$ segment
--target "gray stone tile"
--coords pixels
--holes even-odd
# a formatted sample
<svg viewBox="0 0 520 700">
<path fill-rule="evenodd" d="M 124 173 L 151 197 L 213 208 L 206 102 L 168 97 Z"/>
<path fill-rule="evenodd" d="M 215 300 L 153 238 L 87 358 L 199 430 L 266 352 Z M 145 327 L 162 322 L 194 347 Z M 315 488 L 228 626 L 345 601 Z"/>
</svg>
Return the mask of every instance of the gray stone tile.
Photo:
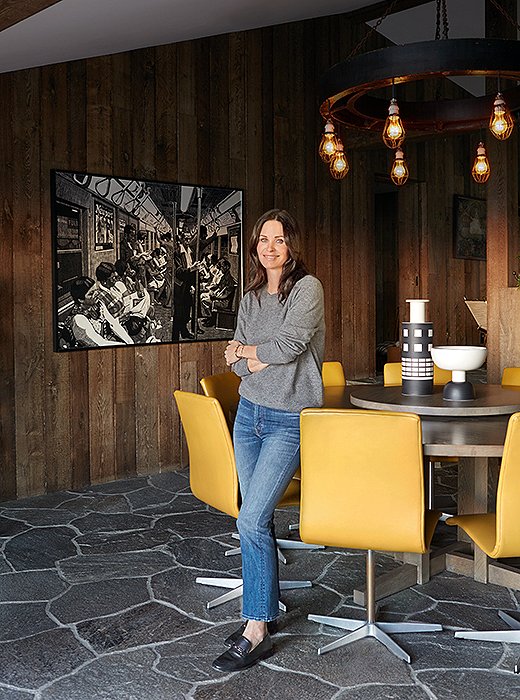
<svg viewBox="0 0 520 700">
<path fill-rule="evenodd" d="M 142 509 L 147 509 L 166 504 L 172 501 L 175 497 L 175 495 L 168 491 L 151 486 L 146 486 L 146 487 L 127 494 L 127 498 L 133 510 Z"/>
<path fill-rule="evenodd" d="M 29 526 L 24 522 L 20 520 L 16 519 L 16 515 L 11 517 L 11 510 L 5 512 L 7 517 L 0 517 L 0 535 L 4 538 L 13 536 L 20 533 L 28 530 Z"/>
<path fill-rule="evenodd" d="M 41 569 L 54 568 L 56 561 L 76 553 L 76 548 L 71 539 L 78 533 L 68 527 L 43 527 L 25 532 L 15 536 L 6 543 L 4 551 L 5 557 L 15 570 Z"/>
<path fill-rule="evenodd" d="M 110 514 L 90 513 L 89 514 L 71 521 L 71 525 L 75 527 L 82 533 L 93 532 L 113 532 L 118 531 L 146 529 L 150 527 L 151 522 L 150 518 L 143 515 L 137 515 L 129 513 Z"/>
<path fill-rule="evenodd" d="M 57 563 L 58 569 L 66 580 L 70 583 L 83 583 L 118 578 L 133 578 L 146 577 L 177 565 L 171 556 L 163 552 L 146 551 L 144 552 L 129 552 L 109 554 L 81 555 L 62 560 Z"/>
<path fill-rule="evenodd" d="M 187 684 L 177 680 L 155 672 L 153 668 L 155 656 L 151 650 L 142 649 L 124 654 L 111 655 L 100 658 L 87 665 L 72 676 L 58 680 L 41 692 L 41 700 L 81 700 L 85 699 L 106 700 L 184 700 L 190 688 Z"/>
<path fill-rule="evenodd" d="M 438 671 L 426 671 L 418 673 L 418 678 L 434 695 L 439 700 L 517 700 L 520 696 L 520 676 L 503 672 L 493 672 L 469 669 L 453 670 L 448 671 L 444 670 Z"/>
<path fill-rule="evenodd" d="M 280 634 L 275 637 L 277 654 L 271 658 L 273 663 L 282 668 L 293 671 L 303 670 L 316 677 L 341 687 L 350 687 L 363 684 L 384 682 L 390 684 L 413 684 L 410 668 L 386 649 L 376 639 L 364 639 L 340 649 L 318 656 L 318 648 L 334 639 L 330 636 L 322 634 L 311 636 L 296 636 Z M 342 637 L 347 631 L 338 630 Z M 319 626 L 314 622 L 317 631 Z M 328 629 L 323 625 L 322 630 Z"/>
<path fill-rule="evenodd" d="M 124 480 L 118 480 L 101 484 L 92 485 L 85 489 L 85 493 L 104 494 L 127 494 L 147 486 L 148 484 L 146 477 L 135 477 Z"/>
<path fill-rule="evenodd" d="M 176 610 L 163 604 L 152 602 L 143 605 L 113 616 L 101 618 L 83 623 L 77 625 L 78 634 L 84 639 L 99 653 L 155 644 L 193 634 L 205 628 L 205 624 L 180 613 Z"/>
<path fill-rule="evenodd" d="M 129 504 L 123 495 L 116 494 L 114 495 L 104 495 L 96 496 L 88 494 L 80 496 L 68 501 L 64 501 L 59 507 L 78 514 L 89 512 L 110 513 L 125 513 L 130 511 Z"/>
<path fill-rule="evenodd" d="M 138 579 L 116 579 L 75 585 L 57 599 L 50 604 L 50 611 L 61 623 L 66 624 L 86 620 L 116 613 L 150 600 L 146 579 Z"/>
<path fill-rule="evenodd" d="M 12 569 L 8 564 L 3 554 L 0 554 L 0 574 L 8 573 L 12 572 Z"/>
<path fill-rule="evenodd" d="M 0 686 L 0 700 L 29 700 L 35 696 L 31 693 L 22 691 L 23 690 L 16 690 L 3 687 Z"/>
<path fill-rule="evenodd" d="M 193 537 L 192 539 L 175 541 L 168 544 L 167 548 L 172 554 L 180 565 L 192 568 L 207 569 L 211 569 L 218 572 L 230 572 L 239 570 L 241 566 L 241 560 L 240 556 L 235 556 L 225 557 L 225 551 L 229 548 L 211 540 L 200 537 Z"/>
<path fill-rule="evenodd" d="M 0 604 L 0 641 L 14 640 L 51 629 L 57 626 L 46 614 L 45 609 L 45 603 L 33 603 L 25 602 L 23 603 L 4 603 Z"/>
<path fill-rule="evenodd" d="M 195 582 L 196 576 L 203 576 L 216 577 L 216 572 L 196 571 L 179 567 L 152 577 L 152 586 L 153 594 L 156 599 L 165 601 L 182 609 L 187 615 L 191 615 L 197 618 L 215 622 L 240 620 L 241 606 L 241 599 L 237 599 L 208 610 L 205 606 L 207 602 L 226 592 L 224 588 L 202 585 Z"/>
<path fill-rule="evenodd" d="M 39 634 L 17 641 L 0 643 L 0 682 L 10 685 L 35 690 L 51 680 L 72 672 L 76 668 L 93 657 L 91 653 L 77 641 L 69 629 L 55 629 L 50 631 Z"/>
<path fill-rule="evenodd" d="M 189 475 L 187 470 L 175 472 L 165 472 L 148 476 L 148 482 L 155 487 L 170 491 L 173 493 L 179 493 L 189 488 Z"/>
<path fill-rule="evenodd" d="M 77 515 L 66 510 L 42 508 L 40 509 L 13 509 L 8 510 L 8 517 L 17 519 L 23 523 L 27 523 L 34 526 L 59 525 L 64 525 L 69 524 L 72 519 Z M 0 529 L 3 527 L 0 522 Z M 27 527 L 22 528 L 27 530 Z"/>
<path fill-rule="evenodd" d="M 416 588 L 423 594 L 440 601 L 458 602 L 489 607 L 499 607 L 511 608 L 511 598 L 506 588 L 490 584 L 483 585 L 468 578 L 447 572 L 443 572 L 433 578 L 429 582 Z"/>
<path fill-rule="evenodd" d="M 411 686 L 407 685 L 403 686 L 388 685 L 384 683 L 375 683 L 370 685 L 347 690 L 340 693 L 335 700 L 426 700 L 430 697 L 425 690 L 418 686 Z"/>
<path fill-rule="evenodd" d="M 181 513 L 163 517 L 157 521 L 156 526 L 162 529 L 167 529 L 172 532 L 186 538 L 195 537 L 211 537 L 217 535 L 236 531 L 235 520 L 227 515 L 201 510 L 202 511 L 191 513 Z"/>
<path fill-rule="evenodd" d="M 93 532 L 93 533 L 76 537 L 75 541 L 83 554 L 107 554 L 117 552 L 125 552 L 151 549 L 167 543 L 173 539 L 178 539 L 177 536 L 172 534 L 165 530 L 154 530 L 143 530 L 128 532 Z"/>
<path fill-rule="evenodd" d="M 70 500 L 75 495 L 71 492 L 54 492 L 54 493 L 5 502 L 1 503 L 2 509 L 6 510 L 12 508 L 16 509 L 23 508 L 53 508 L 57 507 L 66 500 Z"/>
<path fill-rule="evenodd" d="M 196 499 L 190 494 L 172 494 L 172 500 L 168 503 L 156 506 L 152 509 L 155 516 L 159 516 L 186 513 L 195 513 L 209 510 L 206 504 Z M 135 509 L 134 512 L 142 512 L 145 514 L 150 514 L 150 509 L 147 508 L 142 510 Z M 158 521 L 158 526 L 162 519 Z"/>
<path fill-rule="evenodd" d="M 445 630 L 441 633 L 402 635 L 396 636 L 397 642 L 401 637 L 406 640 L 408 650 L 412 658 L 412 665 L 414 670 L 437 668 L 455 669 L 460 668 L 472 668 L 476 666 L 483 669 L 493 669 L 500 661 L 503 655 L 504 649 L 502 644 L 482 643 L 455 638 L 452 631 Z"/>
<path fill-rule="evenodd" d="M 0 601 L 4 602 L 39 601 L 47 601 L 66 590 L 67 586 L 59 577 L 56 571 L 50 570 L 45 570 L 41 571 L 32 571 L 3 574 L 0 578 Z"/>
<path fill-rule="evenodd" d="M 287 698 L 296 698 L 300 700 L 330 700 L 338 692 L 338 688 L 322 682 L 318 679 L 303 674 L 287 673 L 280 673 L 276 667 L 271 667 L 271 661 L 274 665 L 274 657 L 263 662 L 244 673 L 237 673 L 223 677 L 223 681 L 198 686 L 193 694 L 194 700 L 252 700 L 258 698 L 274 699 Z"/>
</svg>

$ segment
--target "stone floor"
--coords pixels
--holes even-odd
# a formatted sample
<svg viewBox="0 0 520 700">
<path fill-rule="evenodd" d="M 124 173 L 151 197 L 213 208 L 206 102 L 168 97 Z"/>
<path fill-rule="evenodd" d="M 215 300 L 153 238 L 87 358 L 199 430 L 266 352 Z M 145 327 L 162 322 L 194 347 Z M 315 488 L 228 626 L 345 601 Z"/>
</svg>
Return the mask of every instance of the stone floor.
<svg viewBox="0 0 520 700">
<path fill-rule="evenodd" d="M 384 601 L 380 614 L 386 620 L 418 620 L 441 623 L 445 630 L 435 634 L 399 635 L 399 641 L 412 657 L 411 666 L 397 659 L 373 639 L 317 657 L 317 648 L 339 632 L 307 621 L 308 612 L 363 617 L 350 593 L 364 582 L 364 558 L 362 552 L 328 549 L 310 554 L 286 550 L 288 564 L 282 567 L 282 578 L 312 578 L 313 588 L 285 592 L 288 613 L 281 620 L 282 629 L 275 637 L 276 655 L 245 673 L 225 675 L 211 669 L 211 660 L 223 650 L 222 639 L 234 628 L 240 615 L 239 603 L 231 602 L 208 612 L 204 603 L 222 591 L 194 584 L 196 575 L 240 575 L 240 557 L 222 556 L 232 542 L 233 520 L 207 508 L 190 494 L 186 472 L 143 477 L 96 486 L 80 492 L 64 492 L 0 505 L 0 700 L 123 700 L 228 699 L 369 700 L 386 698 L 394 700 L 487 700 L 520 697 L 520 677 L 512 672 L 520 651 L 520 646 L 455 640 L 453 630 L 465 628 L 502 628 L 495 608 L 504 608 L 519 616 L 520 593 L 443 572 L 426 585 L 413 587 Z M 445 509 L 453 505 L 455 471 L 444 471 L 437 493 Z M 282 534 L 297 514 L 277 511 L 277 531 Z M 383 572 L 398 565 L 389 555 L 378 556 L 378 569 Z"/>
</svg>

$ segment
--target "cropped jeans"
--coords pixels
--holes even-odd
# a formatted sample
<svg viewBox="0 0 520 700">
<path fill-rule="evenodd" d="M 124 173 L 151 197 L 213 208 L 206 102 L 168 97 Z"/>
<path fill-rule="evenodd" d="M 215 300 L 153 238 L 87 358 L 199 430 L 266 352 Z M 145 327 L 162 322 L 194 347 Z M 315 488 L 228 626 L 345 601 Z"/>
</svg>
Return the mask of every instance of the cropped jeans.
<svg viewBox="0 0 520 700">
<path fill-rule="evenodd" d="M 269 408 L 252 403 L 241 397 L 234 425 L 234 447 L 242 500 L 239 516 L 237 521 L 242 556 L 243 604 L 242 614 L 245 619 L 268 621 L 277 618 L 279 597 L 278 562 L 273 523 L 274 510 L 284 493 L 299 465 L 300 437 L 300 414 Z"/>
</svg>

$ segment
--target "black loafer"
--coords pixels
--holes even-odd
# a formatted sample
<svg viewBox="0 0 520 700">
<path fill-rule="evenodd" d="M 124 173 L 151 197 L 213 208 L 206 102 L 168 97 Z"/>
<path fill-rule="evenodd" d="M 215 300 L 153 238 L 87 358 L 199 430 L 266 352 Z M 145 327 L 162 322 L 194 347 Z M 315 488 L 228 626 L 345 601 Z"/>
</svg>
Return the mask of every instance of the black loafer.
<svg viewBox="0 0 520 700">
<path fill-rule="evenodd" d="M 225 639 L 223 643 L 226 647 L 230 647 L 238 641 L 243 634 L 247 625 L 247 621 L 244 621 L 240 627 L 232 633 Z M 276 620 L 271 621 L 267 622 L 267 631 L 270 635 L 275 635 L 278 631 L 278 624 Z"/>
<path fill-rule="evenodd" d="M 262 642 L 253 649 L 251 649 L 251 642 L 242 636 L 225 652 L 213 661 L 212 666 L 217 670 L 225 672 L 233 672 L 247 669 L 254 665 L 258 662 L 271 656 L 274 651 L 270 636 L 267 633 Z"/>
</svg>

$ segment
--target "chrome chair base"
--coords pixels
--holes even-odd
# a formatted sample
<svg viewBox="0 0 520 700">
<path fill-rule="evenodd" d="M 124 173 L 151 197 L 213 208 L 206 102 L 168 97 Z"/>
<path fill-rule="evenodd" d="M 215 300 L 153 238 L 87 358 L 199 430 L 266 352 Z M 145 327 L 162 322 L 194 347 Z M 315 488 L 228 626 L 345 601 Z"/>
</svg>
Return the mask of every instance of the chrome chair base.
<svg viewBox="0 0 520 700">
<path fill-rule="evenodd" d="M 483 631 L 459 631 L 455 632 L 455 637 L 473 640 L 486 641 L 494 641 L 512 643 L 520 643 L 520 621 L 519 621 L 503 611 L 498 611 L 498 614 L 502 620 L 508 624 L 511 629 L 507 630 Z"/>
<path fill-rule="evenodd" d="M 219 578 L 197 577 L 195 582 L 200 584 L 230 589 L 228 592 L 206 603 L 206 608 L 210 609 L 229 601 L 240 597 L 243 592 L 243 583 L 241 578 Z M 311 581 L 279 581 L 280 590 L 288 590 L 311 587 L 312 585 Z M 279 608 L 282 612 L 286 612 L 286 605 L 281 601 L 279 601 Z"/>
<path fill-rule="evenodd" d="M 315 622 L 353 631 L 350 633 L 318 649 L 318 654 L 322 655 L 328 652 L 367 637 L 375 638 L 397 657 L 408 663 L 412 662 L 410 656 L 397 644 L 391 638 L 387 633 L 416 633 L 442 631 L 442 625 L 408 622 L 399 623 L 383 622 L 368 622 L 360 620 L 315 615 L 309 614 L 308 619 Z"/>
</svg>

